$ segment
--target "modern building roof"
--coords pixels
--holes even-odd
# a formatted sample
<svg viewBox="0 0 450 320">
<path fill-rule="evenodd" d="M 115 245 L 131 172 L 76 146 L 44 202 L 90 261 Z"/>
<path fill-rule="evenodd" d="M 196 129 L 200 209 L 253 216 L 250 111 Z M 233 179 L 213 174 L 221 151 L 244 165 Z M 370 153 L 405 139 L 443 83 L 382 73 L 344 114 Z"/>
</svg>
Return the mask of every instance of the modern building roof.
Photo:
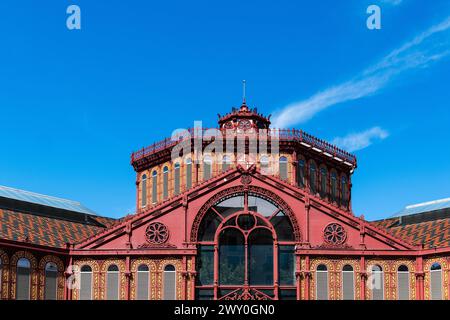
<svg viewBox="0 0 450 320">
<path fill-rule="evenodd" d="M 393 217 L 399 217 L 413 215 L 422 213 L 426 213 L 434 211 L 446 209 L 450 209 L 450 198 L 446 198 L 444 199 L 443 199 L 432 201 L 416 204 L 406 206 L 406 207 L 397 213 L 392 216 Z"/>
<path fill-rule="evenodd" d="M 81 203 L 74 201 L 55 197 L 12 188 L 4 186 L 0 186 L 0 197 L 12 199 L 24 202 L 32 203 L 45 206 L 62 209 L 70 211 L 88 214 L 92 215 L 96 215 L 96 213 L 82 205 Z"/>
</svg>

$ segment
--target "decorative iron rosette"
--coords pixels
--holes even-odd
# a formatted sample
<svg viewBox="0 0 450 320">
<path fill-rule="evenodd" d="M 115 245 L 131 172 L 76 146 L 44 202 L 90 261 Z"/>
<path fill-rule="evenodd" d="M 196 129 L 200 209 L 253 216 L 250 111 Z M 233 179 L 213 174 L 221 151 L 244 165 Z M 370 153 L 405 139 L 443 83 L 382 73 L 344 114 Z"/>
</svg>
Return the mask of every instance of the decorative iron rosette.
<svg viewBox="0 0 450 320">
<path fill-rule="evenodd" d="M 347 238 L 347 233 L 342 225 L 341 225 L 337 223 L 330 223 L 325 227 L 323 236 L 325 243 L 332 245 L 340 245 L 344 244 Z"/>
<path fill-rule="evenodd" d="M 169 237 L 169 231 L 166 225 L 162 223 L 158 222 L 155 222 L 148 225 L 145 236 L 147 241 L 152 244 L 161 244 L 166 243 Z"/>
</svg>

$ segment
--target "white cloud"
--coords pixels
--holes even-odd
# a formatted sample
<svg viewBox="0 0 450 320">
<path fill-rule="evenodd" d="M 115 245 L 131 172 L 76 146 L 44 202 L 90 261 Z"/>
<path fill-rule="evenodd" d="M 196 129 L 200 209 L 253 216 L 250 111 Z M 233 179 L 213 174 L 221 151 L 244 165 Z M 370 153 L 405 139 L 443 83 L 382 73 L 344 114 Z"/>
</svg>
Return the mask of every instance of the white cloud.
<svg viewBox="0 0 450 320">
<path fill-rule="evenodd" d="M 402 0 L 382 0 L 383 3 L 389 4 L 395 6 L 396 6 L 402 3 L 404 1 Z"/>
<path fill-rule="evenodd" d="M 279 128 L 288 127 L 308 120 L 319 112 L 337 104 L 362 98 L 374 94 L 386 86 L 392 78 L 408 70 L 427 67 L 432 63 L 442 59 L 450 54 L 450 36 L 448 31 L 450 28 L 450 15 L 442 22 L 433 26 L 410 41 L 404 44 L 387 55 L 376 64 L 368 68 L 352 79 L 341 84 L 326 89 L 315 94 L 307 99 L 290 104 L 279 110 L 275 111 L 272 123 L 274 127 Z"/>
<path fill-rule="evenodd" d="M 352 133 L 344 137 L 338 137 L 333 139 L 332 143 L 350 152 L 352 152 L 363 149 L 369 146 L 373 143 L 378 140 L 383 140 L 389 136 L 389 133 L 385 130 L 379 127 L 374 127 L 362 132 L 356 133 Z"/>
</svg>

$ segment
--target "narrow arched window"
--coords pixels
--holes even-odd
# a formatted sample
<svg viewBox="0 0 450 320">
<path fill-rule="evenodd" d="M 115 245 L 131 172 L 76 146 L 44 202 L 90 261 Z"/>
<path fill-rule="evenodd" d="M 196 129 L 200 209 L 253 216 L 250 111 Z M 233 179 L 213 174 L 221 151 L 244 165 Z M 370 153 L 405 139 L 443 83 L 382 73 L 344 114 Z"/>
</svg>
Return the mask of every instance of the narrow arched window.
<svg viewBox="0 0 450 320">
<path fill-rule="evenodd" d="M 158 190 L 157 181 L 158 183 L 157 174 L 158 176 L 156 169 L 152 174 L 152 202 L 153 204 L 157 203 L 158 199 Z"/>
<path fill-rule="evenodd" d="M 342 299 L 345 300 L 353 300 L 355 299 L 355 295 L 354 274 L 354 270 L 352 266 L 350 265 L 345 265 L 342 270 Z"/>
<path fill-rule="evenodd" d="M 435 263 L 431 266 L 430 271 L 430 291 L 431 299 L 434 300 L 442 300 L 442 292 L 443 294 L 442 285 L 442 268 L 440 264 L 439 263 Z"/>
<path fill-rule="evenodd" d="M 261 173 L 264 175 L 268 175 L 269 173 L 269 158 L 266 156 L 262 156 L 260 157 L 260 161 Z"/>
<path fill-rule="evenodd" d="M 212 175 L 212 160 L 210 156 L 205 156 L 203 160 L 203 179 L 206 180 L 210 179 Z"/>
<path fill-rule="evenodd" d="M 331 172 L 330 191 L 330 201 L 334 203 L 337 203 L 338 195 L 338 181 L 336 172 L 332 171 L 334 172 Z"/>
<path fill-rule="evenodd" d="M 319 300 L 328 300 L 328 271 L 326 265 L 322 264 L 317 267 L 316 272 L 316 299 Z"/>
<path fill-rule="evenodd" d="M 106 293 L 107 291 L 106 299 L 109 300 L 119 300 L 119 269 L 117 265 L 110 265 L 107 270 L 107 281 L 106 285 L 107 287 Z"/>
<path fill-rule="evenodd" d="M 305 169 L 305 162 L 303 159 L 299 159 L 298 161 L 297 176 L 297 182 L 299 187 L 304 188 L 306 184 L 305 178 L 306 174 Z"/>
<path fill-rule="evenodd" d="M 288 163 L 287 158 L 283 156 L 279 158 L 279 176 L 281 180 L 287 180 L 288 178 L 288 166 L 287 168 Z"/>
<path fill-rule="evenodd" d="M 176 300 L 176 274 L 175 267 L 172 265 L 168 265 L 164 267 L 163 286 L 163 299 L 166 300 Z"/>
<path fill-rule="evenodd" d="M 397 274 L 398 299 L 399 300 L 409 300 L 409 293 L 410 295 L 409 288 L 409 270 L 407 266 L 403 265 L 402 265 L 398 267 Z"/>
<path fill-rule="evenodd" d="M 21 258 L 17 264 L 16 287 L 16 300 L 30 300 L 30 292 L 31 268 L 30 261 L 25 258 Z"/>
<path fill-rule="evenodd" d="M 328 183 L 327 175 L 327 170 L 325 167 L 321 167 L 320 174 L 320 194 L 321 198 L 326 198 L 327 192 L 327 181 Z"/>
<path fill-rule="evenodd" d="M 190 189 L 192 186 L 192 162 L 190 158 L 187 158 L 185 164 L 186 162 L 186 189 Z"/>
<path fill-rule="evenodd" d="M 149 269 L 147 265 L 139 265 L 138 269 L 137 270 L 137 279 L 136 294 L 137 300 L 149 300 L 149 287 L 150 277 Z"/>
<path fill-rule="evenodd" d="M 310 164 L 309 177 L 309 187 L 310 191 L 312 194 L 316 194 L 317 190 L 317 170 L 316 166 L 314 162 L 311 162 Z"/>
<path fill-rule="evenodd" d="M 147 204 L 147 176 L 145 173 L 142 177 L 141 186 L 141 207 L 145 207 Z"/>
<path fill-rule="evenodd" d="M 92 300 L 92 269 L 89 265 L 85 265 L 81 267 L 80 274 L 80 300 Z"/>
<path fill-rule="evenodd" d="M 231 164 L 231 158 L 229 156 L 225 155 L 224 157 L 223 155 L 222 162 L 222 172 L 224 172 L 228 170 L 230 168 Z"/>
<path fill-rule="evenodd" d="M 167 199 L 168 197 L 168 192 L 169 174 L 169 170 L 167 166 L 166 165 L 163 169 L 163 199 Z"/>
<path fill-rule="evenodd" d="M 384 279 L 383 272 L 382 268 L 378 265 L 374 265 L 372 268 L 371 273 L 369 284 L 372 294 L 372 300 L 383 300 L 384 298 Z"/>
<path fill-rule="evenodd" d="M 341 179 L 341 202 L 342 206 L 347 207 L 348 205 L 348 184 L 347 179 L 344 175 Z"/>
<path fill-rule="evenodd" d="M 180 194 L 180 165 L 179 163 L 175 163 L 174 168 L 174 194 L 176 195 Z"/>
<path fill-rule="evenodd" d="M 53 262 L 48 262 L 45 266 L 45 279 L 44 296 L 45 300 L 56 300 L 57 298 L 57 286 L 58 270 L 57 265 Z"/>
</svg>

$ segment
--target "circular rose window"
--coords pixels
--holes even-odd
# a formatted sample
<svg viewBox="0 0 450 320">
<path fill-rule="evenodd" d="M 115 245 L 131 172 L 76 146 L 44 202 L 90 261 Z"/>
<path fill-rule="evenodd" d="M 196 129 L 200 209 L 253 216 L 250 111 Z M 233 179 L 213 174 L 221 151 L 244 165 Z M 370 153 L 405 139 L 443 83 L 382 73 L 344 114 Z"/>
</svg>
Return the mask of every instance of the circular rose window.
<svg viewBox="0 0 450 320">
<path fill-rule="evenodd" d="M 162 223 L 158 222 L 154 222 L 156 223 L 152 223 L 147 227 L 146 232 L 146 238 L 149 243 L 156 244 L 161 244 L 165 243 L 168 239 L 169 236 L 169 232 L 167 226 Z"/>
<path fill-rule="evenodd" d="M 339 245 L 344 243 L 346 239 L 347 235 L 345 229 L 340 224 L 336 223 L 332 223 L 328 225 L 327 225 L 324 231 L 324 241 L 329 244 L 335 245 Z"/>
</svg>

